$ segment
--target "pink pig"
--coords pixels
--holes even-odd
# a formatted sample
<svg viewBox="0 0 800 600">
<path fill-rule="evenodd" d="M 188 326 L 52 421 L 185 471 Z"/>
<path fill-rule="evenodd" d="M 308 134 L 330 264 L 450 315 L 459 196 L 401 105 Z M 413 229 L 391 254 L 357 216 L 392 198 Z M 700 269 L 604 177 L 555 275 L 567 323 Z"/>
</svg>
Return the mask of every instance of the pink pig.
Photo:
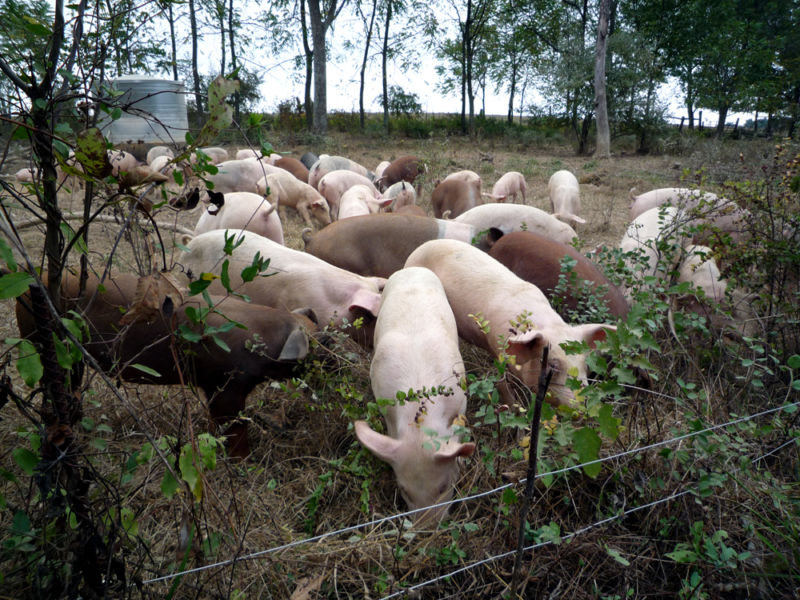
<svg viewBox="0 0 800 600">
<path fill-rule="evenodd" d="M 574 228 L 577 222 L 581 224 L 586 223 L 584 219 L 578 216 L 580 209 L 580 187 L 577 179 L 570 171 L 564 170 L 560 170 L 553 174 L 548 183 L 548 188 L 552 211 L 555 217 L 567 223 Z"/>
<path fill-rule="evenodd" d="M 279 168 L 279 172 L 275 172 L 260 180 L 257 184 L 258 193 L 262 195 L 270 195 L 274 204 L 296 210 L 304 220 L 308 227 L 313 227 L 312 216 L 323 226 L 332 223 L 328 204 L 324 197 L 313 187 L 301 181 L 287 171 Z"/>
<path fill-rule="evenodd" d="M 515 171 L 509 171 L 502 176 L 494 185 L 491 194 L 482 194 L 491 197 L 493 202 L 505 202 L 508 198 L 512 202 L 516 202 L 517 193 L 521 193 L 523 204 L 526 200 L 527 185 L 524 175 Z"/>
<path fill-rule="evenodd" d="M 327 201 L 330 208 L 331 216 L 332 220 L 336 220 L 338 216 L 340 200 L 346 190 L 355 185 L 363 185 L 369 188 L 373 198 L 378 201 L 381 197 L 381 194 L 368 178 L 353 171 L 347 170 L 336 170 L 328 173 L 320 179 L 317 188 Z"/>
<path fill-rule="evenodd" d="M 381 292 L 386 279 L 360 276 L 333 266 L 307 253 L 288 248 L 255 233 L 237 230 L 212 230 L 185 241 L 188 250 L 179 261 L 195 278 L 204 272 L 219 274 L 224 260 L 228 260 L 232 288 L 247 295 L 256 303 L 289 310 L 306 307 L 312 308 L 321 327 L 329 323 L 339 327 L 348 325 L 348 333 L 362 344 L 371 345 L 375 319 L 380 308 Z M 243 269 L 251 265 L 257 253 L 270 261 L 265 277 L 257 277 L 251 282 L 243 283 L 240 274 Z M 243 242 L 235 248 L 231 257 L 225 255 L 226 239 L 232 237 Z M 216 279 L 210 288 L 210 293 L 224 293 L 222 285 Z M 352 326 L 357 319 L 363 319 L 363 327 L 357 329 Z"/>
<path fill-rule="evenodd" d="M 474 452 L 475 443 L 460 443 L 453 421 L 466 412 L 467 402 L 460 381 L 466 376 L 460 351 L 456 323 L 441 282 L 430 270 L 413 266 L 399 271 L 390 277 L 384 290 L 384 299 L 375 329 L 374 354 L 370 370 L 370 378 L 375 398 L 395 400 L 398 393 L 412 390 L 421 394 L 388 406 L 386 412 L 387 435 L 377 433 L 364 421 L 355 422 L 356 435 L 363 446 L 393 467 L 402 496 L 412 511 L 450 500 L 458 473 L 458 458 L 470 456 Z M 446 505 L 415 514 L 417 524 L 440 521 L 449 512 Z"/>
<path fill-rule="evenodd" d="M 213 190 L 220 193 L 241 192 L 258 193 L 257 182 L 267 175 L 282 170 L 269 164 L 267 159 L 258 159 L 251 158 L 247 159 L 225 161 L 217 165 L 218 172 L 214 174 L 208 174 L 204 177 L 213 183 Z"/>
<path fill-rule="evenodd" d="M 383 200 L 375 201 L 373 197 L 373 193 L 371 189 L 365 185 L 358 184 L 347 189 L 342 195 L 340 201 L 338 218 L 341 220 L 350 217 L 359 216 L 377 213 L 383 207 L 391 203 L 391 200 Z"/>
<path fill-rule="evenodd" d="M 236 192 L 221 194 L 211 191 L 209 195 L 212 203 L 201 215 L 195 227 L 195 236 L 214 229 L 243 229 L 256 233 L 283 245 L 284 237 L 280 218 L 275 206 L 262 196 L 248 192 Z"/>
<path fill-rule="evenodd" d="M 549 344 L 549 364 L 554 370 L 550 386 L 556 404 L 572 404 L 576 397 L 566 384 L 568 372 L 572 372 L 585 386 L 587 374 L 586 356 L 581 354 L 567 354 L 558 344 L 571 341 L 586 341 L 590 348 L 606 337 L 606 330 L 614 330 L 614 326 L 599 324 L 571 326 L 564 322 L 538 287 L 521 279 L 489 255 L 472 246 L 455 240 L 440 239 L 424 243 L 407 258 L 406 266 L 424 266 L 434 271 L 441 280 L 457 323 L 459 336 L 466 341 L 489 351 L 496 356 L 500 356 L 506 343 L 505 353 L 515 357 L 515 373 L 526 386 L 535 388 L 540 373 L 542 350 Z M 512 402 L 513 398 L 505 385 L 500 388 L 507 402 Z"/>
</svg>

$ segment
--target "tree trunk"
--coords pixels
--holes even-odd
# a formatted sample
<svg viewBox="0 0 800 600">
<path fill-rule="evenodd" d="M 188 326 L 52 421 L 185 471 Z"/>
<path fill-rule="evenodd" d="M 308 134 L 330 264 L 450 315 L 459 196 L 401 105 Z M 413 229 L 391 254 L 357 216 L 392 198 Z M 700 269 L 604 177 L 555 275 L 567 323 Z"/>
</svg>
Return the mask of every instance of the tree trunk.
<svg viewBox="0 0 800 600">
<path fill-rule="evenodd" d="M 597 135 L 595 155 L 600 158 L 610 158 L 610 132 L 607 106 L 605 73 L 607 40 L 608 32 L 609 0 L 600 0 L 597 39 L 595 57 L 594 84 L 595 92 L 595 106 L 597 129 Z"/>
<path fill-rule="evenodd" d="M 387 4 L 387 9 L 384 33 L 382 55 L 382 84 L 383 106 L 383 123 L 387 136 L 390 132 L 389 115 L 388 80 L 387 62 L 388 58 L 388 49 L 389 29 L 392 16 L 392 3 L 390 0 Z"/>
<path fill-rule="evenodd" d="M 171 62 L 173 77 L 173 81 L 178 81 L 177 56 L 174 16 L 172 4 L 171 2 L 167 5 L 168 9 L 168 17 L 170 33 L 171 49 Z"/>
<path fill-rule="evenodd" d="M 507 117 L 507 122 L 510 126 L 513 122 L 513 111 L 516 88 L 518 73 L 518 66 L 515 59 L 512 63 L 512 69 L 510 75 L 510 80 L 509 99 Z"/>
<path fill-rule="evenodd" d="M 231 57 L 231 73 L 236 73 L 238 68 L 235 48 L 234 11 L 234 0 L 229 0 L 228 15 L 228 26 L 229 42 Z M 234 117 L 235 123 L 240 124 L 241 122 L 240 115 L 241 95 L 238 89 L 234 94 Z"/>
<path fill-rule="evenodd" d="M 320 135 L 326 135 L 328 130 L 327 115 L 327 82 L 326 78 L 327 52 L 325 41 L 326 31 L 332 20 L 332 15 L 335 10 L 335 4 L 328 8 L 329 12 L 324 19 L 321 10 L 320 0 L 308 0 L 309 14 L 311 27 L 314 71 L 313 75 L 314 87 L 314 101 L 313 112 L 314 118 L 313 131 Z"/>
<path fill-rule="evenodd" d="M 583 155 L 587 153 L 588 145 L 588 139 L 590 130 L 590 126 L 592 121 L 592 112 L 586 114 L 583 120 L 579 136 L 578 154 Z"/>
<path fill-rule="evenodd" d="M 200 89 L 200 79 L 198 69 L 198 50 L 197 25 L 195 7 L 195 0 L 189 0 L 189 8 L 192 54 L 192 70 L 193 82 L 198 120 L 202 120 L 201 117 L 203 114 L 203 106 L 202 97 Z"/>
<path fill-rule="evenodd" d="M 725 122 L 729 108 L 727 105 L 724 105 L 719 108 L 719 117 L 716 129 L 716 137 L 722 139 L 724 132 Z"/>
<path fill-rule="evenodd" d="M 377 0 L 373 0 L 372 12 L 367 30 L 367 34 L 366 39 L 360 74 L 359 105 L 360 128 L 363 132 L 365 128 L 364 90 L 365 84 L 365 75 L 369 52 L 376 10 L 377 10 Z"/>
<path fill-rule="evenodd" d="M 304 106 L 306 117 L 306 126 L 308 130 L 313 130 L 313 105 L 311 92 L 313 77 L 313 51 L 308 42 L 308 30 L 306 22 L 306 5 L 305 0 L 301 0 L 300 4 L 301 20 L 302 38 L 305 56 L 306 75 L 304 89 Z"/>
</svg>

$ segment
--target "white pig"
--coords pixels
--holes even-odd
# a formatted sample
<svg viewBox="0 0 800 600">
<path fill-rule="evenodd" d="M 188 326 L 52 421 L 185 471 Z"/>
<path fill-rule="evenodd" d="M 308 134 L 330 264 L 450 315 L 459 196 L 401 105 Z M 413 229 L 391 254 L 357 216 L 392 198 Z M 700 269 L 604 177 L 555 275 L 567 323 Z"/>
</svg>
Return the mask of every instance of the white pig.
<svg viewBox="0 0 800 600">
<path fill-rule="evenodd" d="M 336 170 L 328 173 L 321 178 L 318 183 L 317 188 L 322 195 L 327 200 L 330 210 L 332 220 L 336 220 L 338 216 L 340 200 L 346 190 L 355 185 L 363 185 L 369 188 L 372 195 L 375 200 L 381 199 L 381 195 L 370 179 L 353 171 L 347 170 Z"/>
<path fill-rule="evenodd" d="M 512 202 L 516 202 L 517 193 L 521 193 L 523 204 L 526 200 L 527 185 L 524 175 L 515 171 L 509 171 L 497 180 L 492 189 L 492 193 L 483 195 L 491 197 L 493 202 L 504 202 L 509 199 Z"/>
<path fill-rule="evenodd" d="M 235 290 L 247 294 L 256 303 L 292 310 L 296 308 L 312 307 L 321 327 L 331 322 L 338 327 L 346 322 L 351 325 L 359 318 L 363 318 L 364 325 L 359 331 L 351 327 L 350 333 L 361 343 L 371 344 L 374 325 L 380 306 L 380 295 L 385 279 L 374 277 L 363 277 L 333 266 L 307 253 L 288 248 L 255 233 L 237 230 L 213 230 L 184 241 L 188 250 L 179 261 L 196 279 L 203 272 L 219 274 L 224 260 L 228 259 L 231 285 Z M 270 261 L 265 277 L 257 277 L 252 282 L 243 283 L 240 272 L 252 264 L 256 253 Z M 226 239 L 232 237 L 243 242 L 236 247 L 230 257 L 225 255 Z M 210 288 L 211 293 L 225 293 L 222 285 L 215 279 Z"/>
<path fill-rule="evenodd" d="M 256 233 L 283 245 L 284 237 L 281 221 L 275 206 L 262 196 L 248 192 L 231 192 L 223 195 L 212 191 L 210 195 L 213 203 L 201 215 L 194 230 L 195 236 L 214 229 L 243 229 Z M 216 204 L 221 201 L 221 205 Z"/>
<path fill-rule="evenodd" d="M 355 431 L 362 445 L 393 467 L 402 496 L 412 511 L 450 500 L 458 473 L 458 457 L 469 457 L 476 447 L 473 442 L 461 443 L 454 431 L 453 421 L 467 410 L 466 396 L 460 384 L 465 372 L 460 352 L 456 323 L 439 279 L 430 270 L 415 267 L 399 270 L 390 277 L 384 290 L 384 298 L 375 329 L 374 354 L 370 370 L 370 378 L 375 398 L 395 400 L 398 392 L 420 392 L 416 398 L 388 406 L 386 412 L 387 435 L 377 433 L 364 421 L 355 422 Z M 417 523 L 442 519 L 447 513 L 447 505 L 416 514 Z"/>
<path fill-rule="evenodd" d="M 247 159 L 226 161 L 217 165 L 218 172 L 214 174 L 208 174 L 204 177 L 213 183 L 213 190 L 220 193 L 241 192 L 258 193 L 257 182 L 267 175 L 282 170 L 269 164 L 267 159 L 258 159 L 251 158 Z"/>
<path fill-rule="evenodd" d="M 569 224 L 574 228 L 576 223 L 586 223 L 585 220 L 578 216 L 580 209 L 580 187 L 577 179 L 570 171 L 564 170 L 559 170 L 550 177 L 548 184 L 548 188 L 551 204 L 551 208 L 555 217 Z"/>
<path fill-rule="evenodd" d="M 503 265 L 479 249 L 455 240 L 439 239 L 424 243 L 408 256 L 405 266 L 423 266 L 432 270 L 440 278 L 456 320 L 459 336 L 466 341 L 489 351 L 496 356 L 500 356 L 506 343 L 505 353 L 515 357 L 516 374 L 526 386 L 535 388 L 540 374 L 542 350 L 550 344 L 548 363 L 554 370 L 550 386 L 555 403 L 568 405 L 575 401 L 574 394 L 566 384 L 568 372 L 572 372 L 585 385 L 587 376 L 586 357 L 582 354 L 566 354 L 559 344 L 571 341 L 586 341 L 591 349 L 596 342 L 605 339 L 607 330 L 615 330 L 614 326 L 602 324 L 591 324 L 571 326 L 564 322 L 538 287 L 521 279 Z M 499 389 L 509 403 L 514 400 L 505 385 Z"/>
<path fill-rule="evenodd" d="M 342 195 L 339 201 L 339 211 L 338 218 L 341 219 L 351 217 L 378 213 L 381 208 L 391 203 L 391 200 L 384 200 L 374 201 L 372 190 L 365 185 L 358 184 L 347 189 Z"/>
<path fill-rule="evenodd" d="M 312 216 L 320 222 L 323 226 L 331 223 L 330 209 L 326 200 L 315 188 L 299 180 L 289 172 L 279 169 L 280 172 L 275 172 L 260 180 L 257 184 L 258 193 L 266 196 L 268 190 L 274 204 L 285 207 L 292 208 L 298 212 L 309 227 L 313 227 Z"/>
<path fill-rule="evenodd" d="M 386 212 L 395 212 L 405 206 L 415 205 L 416 201 L 416 193 L 413 186 L 409 183 L 405 181 L 400 181 L 393 184 L 386 189 L 383 194 L 384 198 L 391 200 L 390 206 L 386 208 Z"/>
<path fill-rule="evenodd" d="M 499 229 L 504 233 L 515 231 L 529 230 L 559 242 L 570 244 L 577 234 L 570 226 L 544 211 L 535 207 L 517 204 L 493 203 L 488 203 L 472 208 L 456 217 L 455 221 L 472 225 L 478 232 L 495 228 Z"/>
</svg>

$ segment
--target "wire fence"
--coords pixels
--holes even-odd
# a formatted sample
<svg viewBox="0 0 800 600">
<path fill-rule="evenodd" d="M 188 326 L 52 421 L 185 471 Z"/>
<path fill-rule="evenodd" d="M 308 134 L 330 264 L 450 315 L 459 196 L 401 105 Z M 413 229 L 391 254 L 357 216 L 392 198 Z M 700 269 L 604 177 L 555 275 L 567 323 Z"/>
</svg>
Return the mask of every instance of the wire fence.
<svg viewBox="0 0 800 600">
<path fill-rule="evenodd" d="M 252 553 L 142 581 L 141 585 L 151 584 L 213 569 L 225 567 L 239 562 L 252 560 L 292 548 L 363 529 L 373 527 L 435 508 L 454 505 L 479 499 L 525 483 L 526 477 L 516 482 L 505 484 L 484 492 L 457 498 L 428 507 L 399 513 L 302 539 Z M 595 460 L 543 473 L 537 474 L 536 479 L 558 475 L 600 463 L 609 462 L 702 435 L 745 422 L 761 418 L 787 409 L 800 407 L 800 400 L 762 411 L 654 443 L 624 451 Z M 384 598 L 392 598 L 410 592 L 488 563 L 503 559 L 514 554 L 516 549 L 480 560 L 440 576 L 394 593 Z M 561 541 L 565 541 L 598 527 L 638 511 L 646 509 L 691 493 L 692 489 L 686 490 L 601 520 L 576 531 L 561 537 Z M 753 460 L 753 464 L 797 441 L 792 439 Z M 550 541 L 524 547 L 522 551 L 530 551 L 554 542 Z"/>
</svg>

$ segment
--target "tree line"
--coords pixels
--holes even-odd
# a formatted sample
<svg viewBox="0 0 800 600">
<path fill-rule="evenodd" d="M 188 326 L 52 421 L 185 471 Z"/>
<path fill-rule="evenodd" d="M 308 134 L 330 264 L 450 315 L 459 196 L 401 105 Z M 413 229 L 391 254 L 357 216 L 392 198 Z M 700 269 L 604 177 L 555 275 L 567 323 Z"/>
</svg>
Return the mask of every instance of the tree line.
<svg viewBox="0 0 800 600">
<path fill-rule="evenodd" d="M 717 130 L 720 134 L 730 111 L 751 112 L 767 117 L 767 128 L 780 118 L 792 136 L 800 113 L 800 7 L 790 0 L 685 0 L 439 0 L 434 4 L 411 0 L 272 0 L 266 3 L 226 0 L 83 2 L 64 6 L 62 15 L 54 15 L 52 3 L 41 0 L 1 0 L 0 41 L 3 77 L 0 83 L 0 111 L 13 114 L 20 101 L 11 74 L 40 75 L 47 58 L 42 52 L 54 32 L 54 19 L 61 18 L 66 24 L 63 44 L 81 38 L 82 46 L 68 70 L 59 65 L 58 77 L 65 80 L 92 73 L 91 90 L 99 81 L 134 72 L 185 80 L 195 109 L 202 115 L 207 84 L 219 75 L 236 77 L 243 83 L 233 100 L 237 118 L 260 103 L 259 87 L 266 63 L 289 56 L 292 76 L 304 83 L 303 109 L 309 130 L 323 134 L 327 131 L 327 65 L 332 59 L 352 66 L 360 76 L 359 105 L 362 127 L 366 109 L 365 80 L 380 73 L 385 127 L 393 100 L 415 97 L 414 90 L 401 90 L 390 81 L 389 64 L 412 73 L 422 62 L 435 62 L 438 90 L 453 98 L 453 112 L 460 111 L 462 131 L 470 131 L 489 91 L 508 96 L 507 120 L 545 114 L 563 116 L 576 136 L 580 151 L 586 151 L 591 124 L 610 122 L 613 130 L 644 134 L 654 122 L 663 122 L 665 103 L 656 92 L 669 77 L 678 83 L 689 128 L 694 127 L 698 108 L 718 112 Z"/>
</svg>

